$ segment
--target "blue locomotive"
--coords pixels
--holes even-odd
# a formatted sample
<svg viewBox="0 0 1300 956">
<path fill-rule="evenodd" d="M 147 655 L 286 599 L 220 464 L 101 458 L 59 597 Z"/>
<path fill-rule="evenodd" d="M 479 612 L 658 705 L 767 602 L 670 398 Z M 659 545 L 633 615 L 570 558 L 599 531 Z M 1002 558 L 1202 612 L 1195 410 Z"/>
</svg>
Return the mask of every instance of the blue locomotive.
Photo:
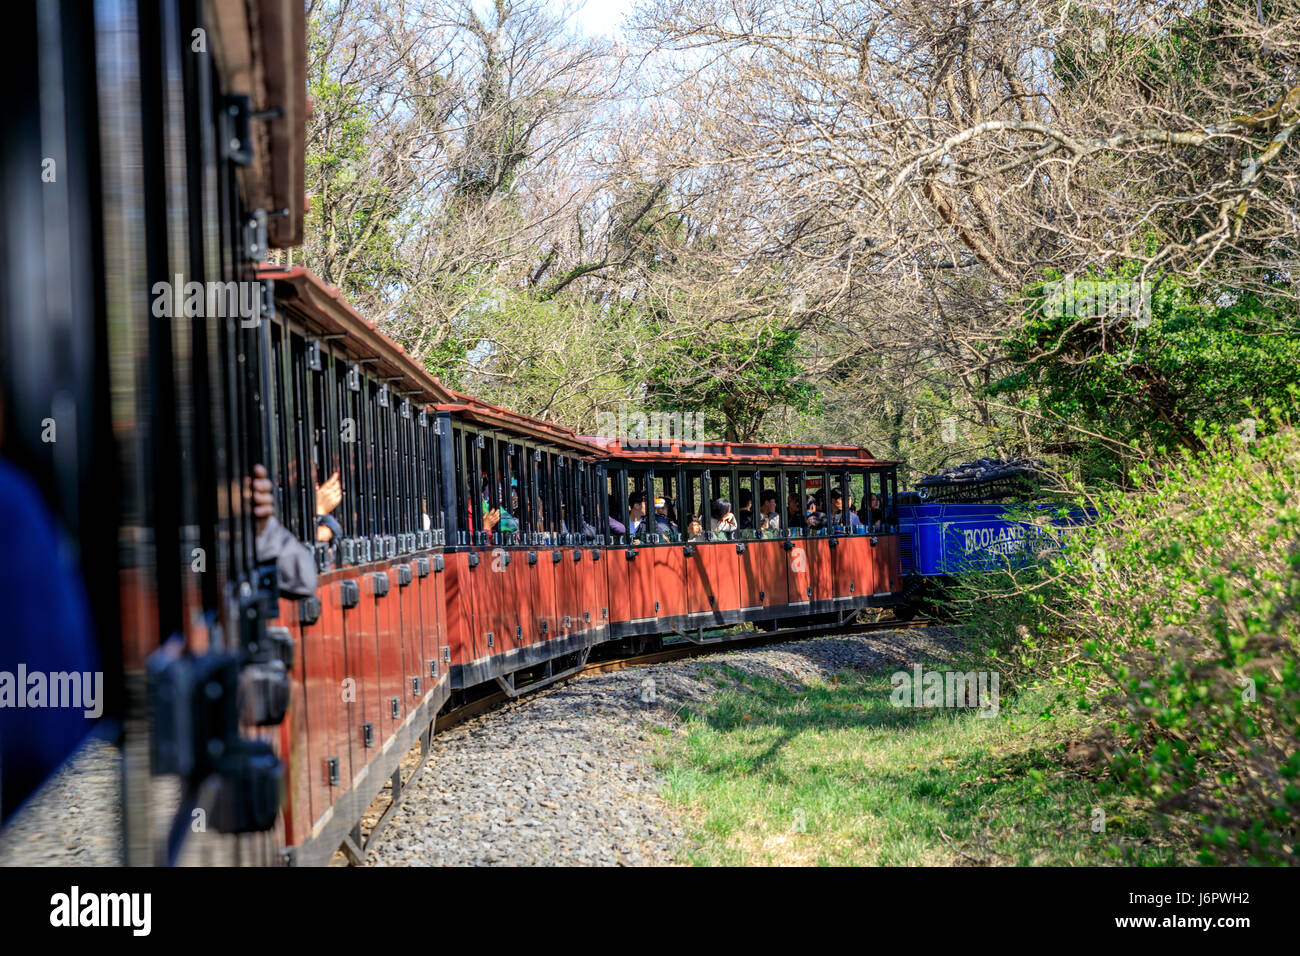
<svg viewBox="0 0 1300 956">
<path fill-rule="evenodd" d="M 952 584 L 967 575 L 1022 568 L 1060 550 L 1070 530 L 1096 517 L 1087 511 L 1055 503 L 1015 501 L 1035 492 L 1034 478 L 1042 463 L 984 459 L 920 480 L 919 489 L 899 495 L 899 552 L 906 597 L 894 614 L 905 621 L 921 610 L 940 615 L 944 584 Z"/>
</svg>

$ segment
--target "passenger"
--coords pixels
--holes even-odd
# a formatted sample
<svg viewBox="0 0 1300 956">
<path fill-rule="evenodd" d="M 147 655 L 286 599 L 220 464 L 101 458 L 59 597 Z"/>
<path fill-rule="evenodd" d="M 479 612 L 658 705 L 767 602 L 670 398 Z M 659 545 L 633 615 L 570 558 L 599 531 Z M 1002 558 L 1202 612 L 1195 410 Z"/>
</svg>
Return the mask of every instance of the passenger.
<svg viewBox="0 0 1300 956">
<path fill-rule="evenodd" d="M 484 530 L 489 531 L 498 530 L 505 534 L 512 534 L 517 532 L 519 528 L 518 521 L 505 509 L 500 507 L 496 508 L 491 507 L 488 496 L 488 484 L 484 482 L 481 493 L 481 513 L 484 519 Z M 491 526 L 488 526 L 487 518 L 490 512 L 494 513 Z"/>
<path fill-rule="evenodd" d="M 862 530 L 863 525 L 859 517 L 852 509 L 851 498 L 846 508 L 842 489 L 836 487 L 831 494 L 831 523 L 837 528 L 846 530 L 850 533 L 857 533 Z"/>
<path fill-rule="evenodd" d="M 787 501 L 787 525 L 790 529 L 803 528 L 806 526 L 805 510 L 801 507 L 799 495 L 795 493 L 789 493 Z"/>
<path fill-rule="evenodd" d="M 880 496 L 873 493 L 870 498 L 869 524 L 873 530 L 879 531 L 883 524 L 884 517 Z"/>
<path fill-rule="evenodd" d="M 336 470 L 325 483 L 316 485 L 316 541 L 320 543 L 334 543 L 342 537 L 342 528 L 331 513 L 338 507 L 342 500 L 340 474 Z"/>
<path fill-rule="evenodd" d="M 587 539 L 595 539 L 598 534 L 597 529 L 586 519 L 585 508 L 581 508 L 579 515 L 579 524 L 582 536 Z"/>
<path fill-rule="evenodd" d="M 611 493 L 608 497 L 608 521 L 609 529 L 612 534 L 622 535 L 627 533 L 627 527 L 621 522 L 614 517 L 617 512 L 617 497 Z"/>
<path fill-rule="evenodd" d="M 0 706 L 0 821 L 6 821 L 93 729 L 104 703 L 101 660 L 82 578 L 69 550 L 61 544 L 57 523 L 35 483 L 20 469 L 0 458 L 0 527 L 4 527 L 6 546 L 0 550 L 0 603 L 3 607 L 5 631 L 0 643 L 0 673 L 12 676 L 25 666 L 28 674 L 87 674 L 85 707 L 54 707 Z M 16 692 L 23 695 L 28 687 L 20 686 Z"/>
<path fill-rule="evenodd" d="M 630 528 L 629 533 L 636 536 L 644 533 L 647 496 L 644 492 L 635 492 L 629 495 L 629 512 Z"/>
<path fill-rule="evenodd" d="M 805 519 L 805 526 L 810 533 L 825 533 L 827 525 L 827 518 L 825 512 L 820 509 L 820 503 L 815 495 L 810 495 L 807 500 L 807 511 Z"/>
<path fill-rule="evenodd" d="M 285 597 L 302 598 L 314 596 L 318 582 L 315 555 L 287 529 L 282 526 L 275 517 L 274 486 L 264 465 L 256 464 L 253 468 L 253 475 L 246 484 L 251 494 L 256 531 L 255 550 L 256 560 L 260 563 L 276 563 L 280 593 Z"/>
<path fill-rule="evenodd" d="M 687 540 L 691 542 L 704 541 L 704 531 L 702 522 L 699 515 L 692 515 L 687 526 Z"/>
<path fill-rule="evenodd" d="M 761 492 L 760 501 L 759 531 L 766 537 L 774 537 L 779 535 L 781 528 L 780 517 L 777 511 L 778 496 L 776 490 L 767 489 Z"/>
<path fill-rule="evenodd" d="M 546 522 L 543 504 L 540 498 L 535 500 L 534 513 L 535 516 L 533 530 L 539 537 L 539 543 L 548 545 L 552 543 L 553 539 L 549 527 Z"/>
<path fill-rule="evenodd" d="M 737 520 L 731 509 L 731 503 L 723 498 L 717 498 L 711 504 L 711 515 L 710 530 L 716 534 L 728 537 L 737 530 L 738 526 Z"/>
<path fill-rule="evenodd" d="M 737 515 L 739 530 L 753 530 L 755 526 L 755 518 L 753 506 L 753 493 L 747 489 L 741 489 L 738 496 L 739 508 Z"/>
<path fill-rule="evenodd" d="M 679 530 L 678 526 L 670 519 L 668 512 L 668 500 L 663 497 L 655 497 L 655 523 L 656 533 L 663 534 L 677 534 Z"/>
</svg>

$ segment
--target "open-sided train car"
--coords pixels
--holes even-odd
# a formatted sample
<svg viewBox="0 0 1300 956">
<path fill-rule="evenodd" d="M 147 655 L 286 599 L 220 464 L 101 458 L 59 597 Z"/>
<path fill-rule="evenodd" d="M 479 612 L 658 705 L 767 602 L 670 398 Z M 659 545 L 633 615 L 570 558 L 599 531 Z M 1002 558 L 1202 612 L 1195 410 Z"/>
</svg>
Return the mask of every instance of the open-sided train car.
<svg viewBox="0 0 1300 956">
<path fill-rule="evenodd" d="M 510 695 L 560 678 L 583 664 L 592 647 L 608 639 L 610 622 L 605 572 L 605 537 L 596 531 L 603 469 L 592 447 L 568 430 L 461 395 L 436 409 L 440 433 L 449 437 L 439 466 L 446 505 L 448 622 L 453 690 L 461 691 L 493 681 Z"/>
<path fill-rule="evenodd" d="M 625 639 L 673 634 L 705 642 L 707 630 L 750 621 L 765 627 L 849 619 L 864 607 L 892 605 L 901 591 L 897 546 L 896 463 L 874 459 L 867 450 L 851 446 L 817 446 L 671 441 L 645 448 L 638 441 L 595 439 L 605 451 L 611 550 L 607 568 L 613 638 Z M 728 502 L 737 518 L 736 530 L 714 530 L 711 508 L 719 500 Z M 632 502 L 644 496 L 644 530 L 637 532 Z M 807 515 L 810 500 L 826 513 L 818 522 Z M 688 521 L 695 515 L 702 521 L 698 536 L 690 536 Z M 847 495 L 834 510 L 834 492 Z M 765 531 L 765 510 L 776 518 Z"/>
<path fill-rule="evenodd" d="M 306 269 L 262 266 L 257 275 L 273 288 L 275 308 L 267 316 L 270 364 L 268 375 L 277 515 L 303 546 L 314 550 L 319 576 L 315 597 L 281 601 L 279 622 L 296 645 L 290 715 L 280 726 L 279 745 L 289 771 L 284 807 L 286 839 L 295 863 L 324 863 L 341 844 L 359 854 L 358 819 L 383 786 L 401 787 L 397 765 L 418 740 L 427 748 L 430 726 L 451 693 L 451 637 L 448 632 L 442 468 L 444 445 L 434 407 L 457 397 Z M 341 534 L 317 541 L 317 487 L 339 474 L 342 501 L 332 512 Z"/>
</svg>

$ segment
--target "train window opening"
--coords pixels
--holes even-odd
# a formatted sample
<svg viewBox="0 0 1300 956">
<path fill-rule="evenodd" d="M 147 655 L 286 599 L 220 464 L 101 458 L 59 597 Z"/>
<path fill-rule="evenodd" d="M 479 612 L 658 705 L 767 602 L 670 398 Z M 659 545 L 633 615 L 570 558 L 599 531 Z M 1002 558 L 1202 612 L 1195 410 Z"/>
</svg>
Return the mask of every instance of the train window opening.
<svg viewBox="0 0 1300 956">
<path fill-rule="evenodd" d="M 788 537 L 803 537 L 807 526 L 807 481 L 802 472 L 784 472 L 787 490 L 783 504 L 785 511 L 787 533 Z"/>
<path fill-rule="evenodd" d="M 863 507 L 862 518 L 869 531 L 875 534 L 879 529 L 882 517 L 882 497 L 883 491 L 881 471 L 873 469 L 867 473 L 868 482 Z"/>
<path fill-rule="evenodd" d="M 314 548 L 316 538 L 316 471 L 312 409 L 311 378 L 313 374 L 306 367 L 306 343 L 301 335 L 291 332 L 289 336 L 290 348 L 289 370 L 294 414 L 293 438 L 295 465 L 295 485 L 298 511 L 303 517 L 302 539 Z"/>
<path fill-rule="evenodd" d="M 859 517 L 857 527 L 861 530 L 865 531 L 865 525 L 858 514 L 864 496 L 865 472 L 855 470 L 850 476 L 848 485 L 849 491 L 845 506 L 845 511 Z"/>
<path fill-rule="evenodd" d="M 749 473 L 741 473 L 736 476 L 736 500 L 733 504 L 733 510 L 737 520 L 737 537 L 743 539 L 754 539 L 757 534 L 759 507 L 757 475 Z"/>
</svg>

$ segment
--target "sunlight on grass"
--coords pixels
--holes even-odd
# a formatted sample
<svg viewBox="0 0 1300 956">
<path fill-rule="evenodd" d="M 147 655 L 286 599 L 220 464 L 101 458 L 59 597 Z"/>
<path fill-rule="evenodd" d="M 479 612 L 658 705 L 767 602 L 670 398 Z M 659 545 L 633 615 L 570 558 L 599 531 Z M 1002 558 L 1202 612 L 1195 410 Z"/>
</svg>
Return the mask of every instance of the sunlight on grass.
<svg viewBox="0 0 1300 956">
<path fill-rule="evenodd" d="M 970 710 L 906 709 L 892 706 L 888 674 L 845 674 L 795 690 L 721 666 L 710 675 L 720 689 L 701 712 L 688 716 L 680 733 L 663 741 L 659 764 L 666 777 L 666 797 L 687 815 L 698 846 L 687 855 L 687 863 L 732 865 L 1091 864 L 1166 865 L 1188 862 L 1182 847 L 1156 833 L 1119 798 L 1100 796 L 1096 771 L 1068 767 L 1063 758 L 1064 741 L 1082 726 L 1060 715 L 1047 722 L 1038 716 L 1047 695 L 1031 692 L 1003 702 L 999 717 L 983 719 Z M 1098 808 L 1106 815 L 1105 833 L 1092 832 Z"/>
</svg>

